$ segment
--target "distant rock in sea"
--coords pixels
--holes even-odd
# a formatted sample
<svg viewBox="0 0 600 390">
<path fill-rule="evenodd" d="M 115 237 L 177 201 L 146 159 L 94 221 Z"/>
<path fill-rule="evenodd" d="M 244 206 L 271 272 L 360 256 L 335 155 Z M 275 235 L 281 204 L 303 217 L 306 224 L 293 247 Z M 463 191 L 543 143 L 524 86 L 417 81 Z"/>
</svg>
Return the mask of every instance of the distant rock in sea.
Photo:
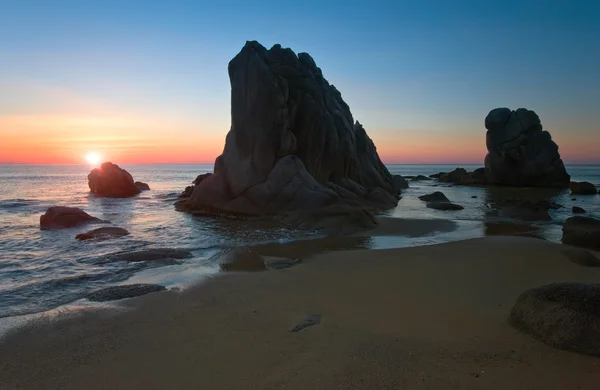
<svg viewBox="0 0 600 390">
<path fill-rule="evenodd" d="M 64 228 L 69 228 L 81 225 L 87 223 L 91 223 L 95 222 L 98 223 L 104 221 L 90 215 L 78 208 L 72 207 L 55 206 L 49 208 L 44 215 L 40 216 L 40 228 L 43 230 L 59 229 Z"/>
<path fill-rule="evenodd" d="M 485 126 L 487 130 L 486 141 L 488 153 L 485 159 L 485 174 L 489 184 L 519 187 L 525 186 L 566 188 L 569 186 L 570 178 L 560 157 L 557 144 L 553 141 L 549 132 L 544 130 L 537 114 L 533 111 L 522 108 L 515 111 L 505 108 L 498 108 L 491 111 L 485 119 Z"/>
<path fill-rule="evenodd" d="M 99 196 L 106 197 L 121 198 L 132 197 L 142 192 L 135 183 L 131 174 L 117 165 L 110 162 L 105 162 L 98 168 L 93 169 L 88 176 L 88 184 L 91 192 Z"/>
<path fill-rule="evenodd" d="M 196 181 L 194 190 L 189 189 L 182 195 L 190 197 L 178 203 L 178 208 L 185 211 L 202 211 L 243 215 L 285 215 L 302 220 L 308 213 L 297 213 L 302 210 L 313 211 L 330 205 L 343 205 L 349 209 L 378 211 L 395 207 L 398 201 L 398 191 L 391 175 L 378 156 L 375 146 L 360 123 L 356 122 L 338 90 L 324 78 L 321 70 L 307 53 L 295 54 L 292 50 L 276 45 L 268 50 L 255 41 L 249 41 L 230 62 L 228 68 L 231 85 L 231 128 L 226 138 L 223 154 L 216 159 L 213 174 Z M 339 215 L 331 221 L 339 222 Z"/>
</svg>

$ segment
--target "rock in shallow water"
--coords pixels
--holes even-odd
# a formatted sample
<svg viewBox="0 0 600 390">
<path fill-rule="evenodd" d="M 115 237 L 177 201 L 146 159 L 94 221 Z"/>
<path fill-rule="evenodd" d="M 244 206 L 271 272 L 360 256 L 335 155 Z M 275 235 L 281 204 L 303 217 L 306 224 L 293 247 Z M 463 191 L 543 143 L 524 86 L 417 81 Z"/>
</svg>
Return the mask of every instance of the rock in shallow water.
<svg viewBox="0 0 600 390">
<path fill-rule="evenodd" d="M 148 184 L 143 182 L 136 181 L 134 184 L 140 191 L 146 191 L 150 190 L 150 188 Z"/>
<path fill-rule="evenodd" d="M 530 289 L 520 295 L 510 313 L 509 322 L 512 326 L 532 336 L 553 347 L 585 354 L 600 356 L 600 284 L 566 283 L 556 283 Z"/>
<path fill-rule="evenodd" d="M 587 247 L 595 249 L 600 249 L 600 220 L 589 217 L 581 216 L 568 217 L 564 224 L 562 231 L 563 232 L 562 241 L 565 244 Z"/>
<path fill-rule="evenodd" d="M 45 230 L 67 228 L 78 226 L 87 223 L 100 223 L 104 221 L 90 215 L 78 208 L 72 207 L 55 206 L 49 208 L 44 215 L 40 216 L 40 229 Z"/>
<path fill-rule="evenodd" d="M 543 130 L 540 119 L 535 112 L 523 108 L 513 111 L 507 108 L 498 108 L 491 111 L 485 119 L 485 126 L 487 130 L 486 141 L 488 153 L 485 159 L 485 174 L 489 184 L 512 186 L 553 187 L 565 188 L 569 186 L 570 177 L 567 173 L 558 151 L 558 147 L 548 132 Z"/>
<path fill-rule="evenodd" d="M 247 42 L 241 52 L 228 64 L 231 84 L 231 128 L 226 138 L 223 154 L 216 159 L 213 174 L 203 179 L 180 208 L 186 211 L 211 211 L 247 215 L 274 215 L 306 210 L 313 210 L 333 205 L 340 205 L 377 211 L 397 206 L 398 198 L 391 175 L 380 159 L 373 143 L 360 123 L 355 122 L 339 91 L 327 82 L 311 57 L 305 53 L 297 54 L 276 44 L 269 51 L 257 42 Z M 301 219 L 305 214 L 299 213 L 295 216 Z"/>
<path fill-rule="evenodd" d="M 156 292 L 164 291 L 167 289 L 163 286 L 154 284 L 134 284 L 130 285 L 113 286 L 101 289 L 89 294 L 87 297 L 90 301 L 99 302 L 111 301 L 136 297 Z"/>
<path fill-rule="evenodd" d="M 572 208 L 572 212 L 577 214 L 581 214 L 586 213 L 585 209 L 582 208 L 578 206 L 573 206 Z"/>
<path fill-rule="evenodd" d="M 93 169 L 88 176 L 88 184 L 91 192 L 99 196 L 105 197 L 122 198 L 131 197 L 140 193 L 141 191 L 135 184 L 131 174 L 117 165 L 110 162 L 105 162 L 98 168 Z"/>
<path fill-rule="evenodd" d="M 265 260 L 264 259 L 264 264 L 268 269 L 277 270 L 288 268 L 298 264 L 300 260 L 280 257 L 273 257 L 263 256 Z"/>
<path fill-rule="evenodd" d="M 571 194 L 584 195 L 594 195 L 598 193 L 597 187 L 592 184 L 593 183 L 585 182 L 570 182 L 569 186 L 571 191 Z"/>
<path fill-rule="evenodd" d="M 81 240 L 89 240 L 91 239 L 102 240 L 121 237 L 129 235 L 129 232 L 125 229 L 117 227 L 104 227 L 96 229 L 84 233 L 76 235 L 76 239 Z"/>
<path fill-rule="evenodd" d="M 409 184 L 407 180 L 403 177 L 400 175 L 393 175 L 393 184 L 398 194 L 400 194 L 402 189 L 406 189 L 409 188 Z"/>
<path fill-rule="evenodd" d="M 449 199 L 442 192 L 438 191 L 435 192 L 430 194 L 419 196 L 419 199 L 423 201 L 430 202 L 449 202 Z"/>
</svg>

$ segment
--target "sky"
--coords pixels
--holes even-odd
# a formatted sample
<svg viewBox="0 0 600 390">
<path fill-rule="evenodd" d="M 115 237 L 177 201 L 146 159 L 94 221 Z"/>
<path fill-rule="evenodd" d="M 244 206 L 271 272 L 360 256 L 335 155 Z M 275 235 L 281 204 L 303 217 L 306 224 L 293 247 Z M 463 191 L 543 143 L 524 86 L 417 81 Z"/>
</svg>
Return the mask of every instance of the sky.
<svg viewBox="0 0 600 390">
<path fill-rule="evenodd" d="M 226 64 L 239 52 L 247 40 L 257 40 L 268 48 L 277 43 L 299 52 L 309 52 L 330 83 L 334 84 L 373 140 L 384 163 L 482 163 L 486 152 L 484 118 L 494 107 L 527 108 L 536 111 L 557 144 L 565 163 L 600 163 L 600 11 L 600 1 L 509 0 L 331 1 L 218 1 L 54 1 L 0 0 L 0 163 L 80 164 L 91 151 L 118 164 L 147 163 L 211 163 L 222 152 L 225 136 L 230 126 L 230 88 Z"/>
</svg>

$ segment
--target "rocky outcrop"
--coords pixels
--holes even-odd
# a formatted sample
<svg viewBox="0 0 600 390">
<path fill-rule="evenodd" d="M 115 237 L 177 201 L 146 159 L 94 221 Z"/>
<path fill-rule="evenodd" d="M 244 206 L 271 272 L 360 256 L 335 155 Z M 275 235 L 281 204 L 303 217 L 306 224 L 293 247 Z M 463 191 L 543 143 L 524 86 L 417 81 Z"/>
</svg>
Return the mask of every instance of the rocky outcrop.
<svg viewBox="0 0 600 390">
<path fill-rule="evenodd" d="M 88 176 L 88 184 L 91 192 L 98 196 L 117 198 L 123 198 L 135 196 L 142 191 L 135 185 L 132 175 L 131 174 L 117 165 L 110 162 L 105 162 L 98 168 L 93 169 Z"/>
<path fill-rule="evenodd" d="M 600 251 L 600 220 L 589 217 L 581 216 L 568 217 L 563 226 L 562 242 L 565 244 L 592 248 Z"/>
<path fill-rule="evenodd" d="M 118 227 L 102 227 L 80 234 L 76 235 L 76 239 L 81 240 L 103 240 L 122 237 L 130 234 L 126 229 Z"/>
<path fill-rule="evenodd" d="M 58 206 L 54 206 L 49 208 L 44 215 L 40 216 L 40 228 L 43 230 L 59 229 L 64 228 L 69 228 L 81 225 L 87 223 L 99 223 L 103 221 L 88 214 L 79 208 Z"/>
<path fill-rule="evenodd" d="M 511 311 L 509 319 L 510 324 L 521 331 L 532 336 L 553 347 L 577 352 L 590 355 L 600 355 L 600 284 L 566 283 L 555 283 L 528 290 L 521 294 Z"/>
<path fill-rule="evenodd" d="M 132 284 L 128 285 L 114 286 L 101 289 L 91 293 L 87 297 L 88 300 L 96 302 L 104 302 L 136 297 L 149 294 L 151 293 L 164 291 L 167 289 L 163 286 L 154 284 Z"/>
<path fill-rule="evenodd" d="M 134 184 L 140 191 L 146 191 L 150 190 L 150 188 L 148 184 L 143 182 L 136 181 Z"/>
<path fill-rule="evenodd" d="M 568 187 L 570 178 L 560 157 L 557 144 L 552 140 L 549 132 L 544 131 L 539 116 L 533 111 L 522 108 L 515 111 L 505 108 L 498 108 L 491 111 L 485 119 L 485 126 L 487 130 L 486 141 L 488 153 L 485 159 L 485 174 L 489 184 L 512 186 L 554 187 L 563 188 Z"/>
<path fill-rule="evenodd" d="M 479 168 L 472 172 L 468 172 L 465 168 L 457 168 L 450 172 L 441 172 L 428 176 L 431 178 L 437 179 L 441 182 L 450 183 L 460 185 L 471 186 L 484 185 L 488 184 L 485 174 L 485 168 Z"/>
<path fill-rule="evenodd" d="M 571 194 L 586 195 L 594 195 L 598 193 L 596 186 L 595 186 L 591 183 L 587 182 L 583 181 L 585 182 L 570 182 L 569 185 L 571 192 Z"/>
<path fill-rule="evenodd" d="M 179 204 L 179 208 L 186 211 L 196 210 L 244 215 L 274 215 L 292 213 L 303 210 L 313 210 L 332 205 L 342 205 L 355 209 L 381 210 L 397 206 L 398 196 L 391 175 L 378 156 L 375 146 L 360 123 L 356 122 L 338 90 L 327 82 L 311 57 L 305 53 L 297 54 L 276 44 L 269 51 L 256 42 L 248 42 L 229 64 L 229 74 L 231 85 L 231 127 L 226 139 L 223 153 L 215 161 L 214 172 L 198 183 L 189 198 Z"/>
</svg>

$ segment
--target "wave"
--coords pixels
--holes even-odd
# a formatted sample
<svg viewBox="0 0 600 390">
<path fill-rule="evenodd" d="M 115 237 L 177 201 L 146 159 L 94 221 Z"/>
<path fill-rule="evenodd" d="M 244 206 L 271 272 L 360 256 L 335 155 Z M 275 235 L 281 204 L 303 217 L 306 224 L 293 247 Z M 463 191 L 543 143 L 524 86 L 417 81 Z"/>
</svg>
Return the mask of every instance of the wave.
<svg viewBox="0 0 600 390">
<path fill-rule="evenodd" d="M 12 208 L 27 207 L 40 204 L 43 201 L 36 199 L 9 199 L 5 200 L 0 200 L 0 208 L 4 208 L 8 209 Z"/>
</svg>

